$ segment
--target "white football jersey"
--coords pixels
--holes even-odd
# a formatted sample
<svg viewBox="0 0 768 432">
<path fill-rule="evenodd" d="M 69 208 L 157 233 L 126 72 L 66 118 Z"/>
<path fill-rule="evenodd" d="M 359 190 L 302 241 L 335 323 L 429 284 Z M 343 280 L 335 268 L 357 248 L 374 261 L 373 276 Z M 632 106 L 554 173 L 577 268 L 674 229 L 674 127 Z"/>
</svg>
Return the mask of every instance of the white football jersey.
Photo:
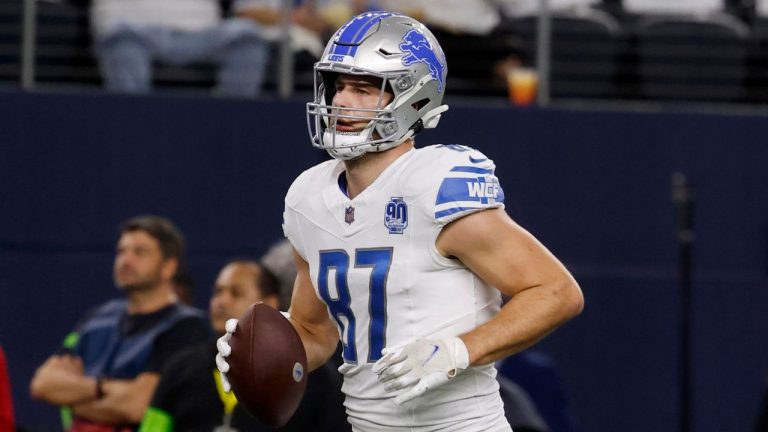
<svg viewBox="0 0 768 432">
<path fill-rule="evenodd" d="M 387 393 L 371 370 L 372 364 L 380 358 L 382 349 L 416 337 L 440 338 L 462 334 L 487 321 L 500 310 L 500 293 L 473 274 L 459 261 L 441 256 L 434 245 L 439 233 L 446 224 L 460 217 L 489 208 L 503 207 L 503 192 L 494 173 L 495 165 L 483 154 L 468 147 L 453 145 L 438 145 L 412 150 L 398 158 L 366 189 L 352 200 L 346 194 L 343 180 L 344 163 L 335 159 L 324 162 L 302 173 L 295 181 L 287 194 L 284 221 L 285 235 L 308 264 L 316 295 L 327 305 L 329 314 L 339 329 L 344 361 L 340 371 L 344 376 L 343 388 L 349 420 L 355 430 L 376 431 L 412 430 L 481 431 L 508 430 L 493 365 L 470 368 L 447 384 L 400 408 L 392 400 L 397 393 Z"/>
</svg>

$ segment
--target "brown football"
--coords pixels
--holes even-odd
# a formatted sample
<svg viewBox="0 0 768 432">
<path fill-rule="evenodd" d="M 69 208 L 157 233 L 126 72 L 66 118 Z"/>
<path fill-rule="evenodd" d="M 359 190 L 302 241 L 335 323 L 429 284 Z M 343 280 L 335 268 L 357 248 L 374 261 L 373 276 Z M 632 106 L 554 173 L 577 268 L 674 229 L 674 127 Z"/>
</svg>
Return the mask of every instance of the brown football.
<svg viewBox="0 0 768 432">
<path fill-rule="evenodd" d="M 240 319 L 230 341 L 231 353 L 227 360 L 230 366 L 227 376 L 238 402 L 252 415 L 265 424 L 274 427 L 280 427 L 286 424 L 298 407 L 306 387 L 307 379 L 307 365 L 306 354 L 299 336 L 291 323 L 277 310 L 260 302 L 249 307 Z"/>
</svg>

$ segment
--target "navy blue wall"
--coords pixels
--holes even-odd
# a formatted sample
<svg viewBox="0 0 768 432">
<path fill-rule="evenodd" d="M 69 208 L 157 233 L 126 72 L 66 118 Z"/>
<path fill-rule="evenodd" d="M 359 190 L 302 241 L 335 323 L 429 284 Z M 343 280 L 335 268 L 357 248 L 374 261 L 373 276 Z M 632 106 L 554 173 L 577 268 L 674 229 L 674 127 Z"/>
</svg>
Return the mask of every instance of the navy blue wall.
<svg viewBox="0 0 768 432">
<path fill-rule="evenodd" d="M 577 416 L 586 432 L 676 431 L 678 426 L 678 297 L 676 285 L 675 209 L 670 199 L 670 174 L 683 171 L 697 188 L 694 353 L 696 431 L 749 430 L 755 414 L 768 365 L 768 277 L 768 123 L 764 117 L 697 114 L 602 112 L 453 106 L 438 129 L 424 134 L 418 143 L 461 143 L 479 148 L 495 160 L 511 214 L 562 258 L 580 281 L 588 303 L 584 313 L 541 344 L 558 362 Z M 57 423 L 55 409 L 29 400 L 26 389 L 33 370 L 59 345 L 64 334 L 88 308 L 117 294 L 111 282 L 111 264 L 117 224 L 138 213 L 160 213 L 175 220 L 188 237 L 191 271 L 199 286 L 198 303 L 203 307 L 217 270 L 230 256 L 259 255 L 279 237 L 283 194 L 297 173 L 324 158 L 308 144 L 302 102 L 253 102 L 170 97 L 140 98 L 97 95 L 56 95 L 0 93 L 0 342 L 8 353 L 18 420 L 26 426 L 50 431 Z"/>
</svg>

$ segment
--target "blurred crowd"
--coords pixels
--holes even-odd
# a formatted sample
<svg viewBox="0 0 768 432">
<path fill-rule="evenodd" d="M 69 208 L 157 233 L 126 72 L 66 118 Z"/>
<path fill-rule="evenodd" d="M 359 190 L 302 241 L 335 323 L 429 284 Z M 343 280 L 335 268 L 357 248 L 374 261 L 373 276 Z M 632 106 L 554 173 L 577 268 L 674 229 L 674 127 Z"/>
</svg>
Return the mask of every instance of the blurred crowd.
<svg viewBox="0 0 768 432">
<path fill-rule="evenodd" d="M 311 65 L 318 59 L 333 30 L 352 16 L 368 10 L 388 10 L 405 13 L 427 24 L 441 42 L 451 66 L 452 92 L 462 94 L 503 95 L 512 72 L 518 69 L 535 67 L 535 32 L 530 32 L 530 19 L 538 13 L 539 0 L 289 0 L 168 0 L 161 2 L 149 0 L 59 0 L 72 2 L 89 11 L 90 45 L 104 87 L 112 92 L 145 93 L 153 91 L 157 68 L 174 67 L 179 76 L 170 75 L 163 80 L 196 81 L 201 74 L 184 76 L 184 71 L 206 66 L 205 79 L 214 82 L 211 90 L 215 95 L 252 98 L 274 90 L 280 79 L 280 45 L 287 41 L 294 56 L 294 88 L 307 89 L 312 85 Z M 768 11 L 768 0 L 683 0 L 672 2 L 649 0 L 549 0 L 549 6 L 553 15 L 583 22 L 596 28 L 602 26 L 609 30 L 635 31 L 637 23 L 648 17 L 672 17 L 706 23 L 735 33 L 748 32 L 761 24 Z M 619 80 L 626 88 L 635 84 L 643 68 L 634 73 L 631 66 L 594 64 L 593 68 L 615 66 L 616 71 L 593 77 L 573 76 L 573 80 L 598 80 Z M 612 60 L 617 57 L 630 58 L 634 53 L 614 53 Z M 574 61 L 555 58 L 555 65 Z M 579 67 L 563 72 L 572 75 Z"/>
</svg>

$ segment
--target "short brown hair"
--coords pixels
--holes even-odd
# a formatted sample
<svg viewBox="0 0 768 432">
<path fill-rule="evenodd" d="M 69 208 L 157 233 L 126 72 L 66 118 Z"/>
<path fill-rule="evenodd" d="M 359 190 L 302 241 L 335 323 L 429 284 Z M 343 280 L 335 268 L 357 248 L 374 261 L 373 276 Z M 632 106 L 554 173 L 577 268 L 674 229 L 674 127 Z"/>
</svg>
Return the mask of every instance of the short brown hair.
<svg viewBox="0 0 768 432">
<path fill-rule="evenodd" d="M 142 215 L 134 217 L 123 223 L 120 229 L 120 235 L 124 234 L 128 232 L 141 231 L 145 232 L 158 241 L 162 253 L 165 258 L 176 258 L 179 262 L 180 267 L 184 260 L 185 250 L 185 240 L 180 230 L 168 219 L 163 217 L 152 215 Z"/>
</svg>

